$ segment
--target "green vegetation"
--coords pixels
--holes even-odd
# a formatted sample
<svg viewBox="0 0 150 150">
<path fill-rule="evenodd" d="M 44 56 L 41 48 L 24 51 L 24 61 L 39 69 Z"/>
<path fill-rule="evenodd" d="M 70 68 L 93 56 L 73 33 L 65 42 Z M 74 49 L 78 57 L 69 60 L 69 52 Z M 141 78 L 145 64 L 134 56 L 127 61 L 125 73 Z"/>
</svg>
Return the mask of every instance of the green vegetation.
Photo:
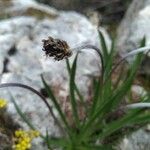
<svg viewBox="0 0 150 150">
<path fill-rule="evenodd" d="M 129 102 L 132 103 L 132 100 L 128 100 L 128 95 L 130 94 L 132 85 L 135 78 L 136 74 L 138 68 L 141 63 L 143 55 L 140 53 L 137 54 L 135 59 L 126 71 L 126 74 L 122 74 L 118 75 L 118 80 L 114 82 L 112 78 L 112 75 L 116 69 L 125 59 L 128 55 L 120 60 L 114 67 L 113 63 L 115 58 L 116 53 L 114 49 L 114 42 L 112 42 L 112 46 L 109 50 L 107 46 L 104 38 L 101 32 L 99 34 L 101 43 L 102 51 L 98 51 L 98 49 L 94 47 L 93 48 L 97 52 L 102 63 L 102 67 L 101 74 L 98 78 L 93 78 L 93 86 L 92 90 L 93 94 L 92 99 L 90 103 L 86 100 L 78 88 L 75 79 L 77 66 L 78 56 L 81 54 L 77 52 L 76 56 L 71 66 L 67 57 L 66 62 L 68 73 L 70 78 L 69 82 L 70 94 L 69 98 L 72 111 L 72 122 L 71 124 L 62 109 L 50 86 L 46 82 L 42 75 L 42 80 L 50 100 L 52 101 L 59 115 L 60 119 L 56 118 L 53 113 L 47 102 L 37 91 L 32 88 L 27 87 L 29 86 L 24 87 L 20 84 L 19 86 L 30 90 L 40 96 L 41 98 L 46 104 L 52 114 L 58 125 L 63 131 L 61 137 L 50 137 L 47 132 L 45 137 L 43 132 L 41 136 L 46 143 L 49 149 L 52 150 L 55 148 L 59 148 L 63 150 L 107 150 L 115 149 L 115 146 L 118 142 L 123 136 L 132 132 L 136 130 L 150 122 L 150 111 L 146 108 L 140 107 L 140 106 L 132 108 L 128 107 L 130 106 Z M 29 126 L 33 129 L 35 128 L 29 121 L 21 111 L 12 97 L 12 102 L 13 102 L 17 110 L 20 115 Z M 145 93 L 147 94 L 141 96 L 138 101 L 139 104 L 150 103 L 150 93 Z M 84 114 L 82 118 L 80 116 L 79 103 L 80 107 Z M 142 48 L 145 44 L 145 37 L 140 44 Z M 125 102 L 125 98 L 127 99 Z"/>
</svg>

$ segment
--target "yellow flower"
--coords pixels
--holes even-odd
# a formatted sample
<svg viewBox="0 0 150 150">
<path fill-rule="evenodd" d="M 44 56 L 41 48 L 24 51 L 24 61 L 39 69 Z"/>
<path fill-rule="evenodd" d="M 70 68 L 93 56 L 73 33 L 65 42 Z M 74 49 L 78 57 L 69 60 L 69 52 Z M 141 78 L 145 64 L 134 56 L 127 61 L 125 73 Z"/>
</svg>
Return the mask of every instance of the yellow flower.
<svg viewBox="0 0 150 150">
<path fill-rule="evenodd" d="M 8 102 L 4 99 L 0 98 L 0 108 L 2 108 L 6 107 L 7 103 Z"/>
<path fill-rule="evenodd" d="M 13 145 L 13 149 L 16 150 L 26 150 L 31 148 L 31 143 L 34 138 L 39 136 L 41 134 L 37 131 L 33 130 L 27 131 L 22 130 L 19 130 L 15 131 L 15 140 L 14 138 L 15 144 Z"/>
</svg>

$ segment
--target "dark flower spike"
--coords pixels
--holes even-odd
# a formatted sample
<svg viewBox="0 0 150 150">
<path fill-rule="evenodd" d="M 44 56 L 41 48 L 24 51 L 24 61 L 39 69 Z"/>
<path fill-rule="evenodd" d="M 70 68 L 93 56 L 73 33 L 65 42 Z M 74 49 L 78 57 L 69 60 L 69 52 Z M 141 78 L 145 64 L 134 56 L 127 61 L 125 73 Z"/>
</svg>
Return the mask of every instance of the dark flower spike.
<svg viewBox="0 0 150 150">
<path fill-rule="evenodd" d="M 56 60 L 59 61 L 65 58 L 67 58 L 71 56 L 72 55 L 72 51 L 70 49 L 69 44 L 68 46 L 67 42 L 64 41 L 59 39 L 55 39 L 51 37 L 47 37 L 49 38 L 46 40 L 44 39 L 42 40 L 43 44 L 43 49 L 41 50 L 45 51 L 45 54 L 50 57 L 52 57 Z"/>
<path fill-rule="evenodd" d="M 70 48 L 66 41 L 58 39 L 55 39 L 51 37 L 47 37 L 49 38 L 47 40 L 43 39 L 42 42 L 43 42 L 43 46 L 42 50 L 45 51 L 46 56 L 52 57 L 56 60 L 59 61 L 66 58 L 70 57 L 72 55 L 72 51 L 74 50 L 78 52 L 81 52 L 81 50 L 86 48 L 88 49 L 92 49 L 96 51 L 100 57 L 102 66 L 102 75 L 103 77 L 104 67 L 104 63 L 102 55 L 100 49 L 99 49 L 96 47 L 92 45 L 86 44 L 88 45 L 83 45 L 72 49 Z"/>
</svg>

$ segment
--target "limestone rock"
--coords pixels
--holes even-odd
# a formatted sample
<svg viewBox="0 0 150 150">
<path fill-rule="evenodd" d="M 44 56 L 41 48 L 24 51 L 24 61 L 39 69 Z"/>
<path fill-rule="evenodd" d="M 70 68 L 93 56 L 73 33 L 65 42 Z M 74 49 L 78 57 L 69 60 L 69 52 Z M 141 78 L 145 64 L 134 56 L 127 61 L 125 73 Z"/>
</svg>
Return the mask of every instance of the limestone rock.
<svg viewBox="0 0 150 150">
<path fill-rule="evenodd" d="M 53 8 L 43 4 L 39 4 L 34 0 L 8 0 L 4 1 L 1 1 L 0 4 L 1 11 L 0 14 L 0 18 L 1 18 L 5 19 L 11 17 L 24 15 L 27 16 L 33 16 L 39 19 L 41 19 L 45 17 L 50 18 L 48 19 L 52 19 L 56 17 L 57 17 L 58 14 L 56 9 Z"/>
<path fill-rule="evenodd" d="M 118 39 L 117 46 L 119 50 L 124 51 L 128 50 L 129 51 L 133 49 L 134 48 L 139 46 L 139 43 L 144 36 L 146 36 L 147 42 L 146 44 L 149 45 L 150 41 L 150 37 L 149 32 L 148 32 L 150 28 L 149 26 L 150 18 L 149 20 L 150 15 L 149 11 L 150 7 L 150 0 L 143 0 L 139 1 L 137 0 L 133 0 L 133 1 L 130 6 L 127 12 L 118 29 Z"/>
<path fill-rule="evenodd" d="M 149 23 L 150 25 L 150 0 L 133 0 L 133 1 L 126 14 L 118 29 L 117 44 L 117 49 L 123 53 L 127 53 L 127 52 L 139 47 L 140 45 L 140 41 L 144 38 L 142 37 L 146 37 L 146 46 L 150 45 L 150 33 L 149 35 L 150 28 Z M 141 74 L 145 74 L 150 75 L 149 70 L 150 70 L 149 66 L 150 62 L 150 55 L 147 55 L 145 59 L 141 68 Z"/>
<path fill-rule="evenodd" d="M 8 59 L 8 63 L 4 66 L 7 71 L 2 74 L 1 79 L 1 83 L 11 82 L 15 82 L 29 85 L 40 91 L 43 87 L 41 80 L 40 75 L 43 74 L 48 84 L 52 86 L 60 101 L 66 101 L 68 94 L 68 75 L 66 67 L 65 60 L 57 62 L 50 58 L 46 58 L 42 49 L 42 39 L 46 39 L 50 36 L 61 39 L 67 41 L 71 48 L 75 48 L 83 43 L 91 44 L 99 47 L 99 40 L 97 31 L 95 27 L 82 15 L 75 12 L 56 11 L 55 8 L 53 14 L 57 14 L 57 17 L 50 18 L 46 16 L 39 20 L 36 16 L 32 15 L 27 16 L 25 11 L 36 6 L 36 10 L 41 9 L 49 13 L 51 12 L 52 8 L 36 3 L 30 0 L 26 1 L 11 0 L 12 4 L 8 9 L 12 13 L 18 11 L 14 17 L 0 20 L 0 53 L 2 58 L 0 60 L 3 65 L 3 60 Z M 21 119 L 18 115 L 11 101 L 11 93 L 23 112 L 31 119 L 33 124 L 45 135 L 46 128 L 49 129 L 49 134 L 54 136 L 60 133 L 43 101 L 34 94 L 26 90 L 19 88 L 12 88 L 4 89 L 0 89 L 0 97 L 6 98 L 9 102 L 8 106 L 8 110 L 16 122 L 18 122 L 24 129 L 28 129 L 26 124 Z M 100 62 L 96 53 L 96 52 L 90 49 L 85 49 L 83 54 L 81 53 L 78 60 L 77 75 L 76 79 L 79 87 L 83 95 L 87 97 L 87 88 L 90 82 L 90 78 L 86 76 L 87 70 L 89 75 L 93 75 L 95 71 L 100 73 L 99 68 Z M 107 39 L 105 39 L 110 47 L 110 40 L 106 32 L 103 31 Z M 74 50 L 74 55 L 69 59 L 72 64 L 76 51 Z M 56 114 L 57 115 L 55 108 L 53 108 Z M 52 105 L 50 101 L 50 105 Z M 38 150 L 40 149 L 38 146 Z"/>
<path fill-rule="evenodd" d="M 126 137 L 122 142 L 120 148 L 117 149 L 122 150 L 148 150 L 150 149 L 149 136 L 149 131 L 147 131 L 143 129 L 142 130 L 138 130 L 140 131 L 134 133 L 130 136 Z"/>
<path fill-rule="evenodd" d="M 3 57 L 2 59 L 0 55 L 0 75 L 3 71 L 3 60 L 4 62 Z"/>
</svg>

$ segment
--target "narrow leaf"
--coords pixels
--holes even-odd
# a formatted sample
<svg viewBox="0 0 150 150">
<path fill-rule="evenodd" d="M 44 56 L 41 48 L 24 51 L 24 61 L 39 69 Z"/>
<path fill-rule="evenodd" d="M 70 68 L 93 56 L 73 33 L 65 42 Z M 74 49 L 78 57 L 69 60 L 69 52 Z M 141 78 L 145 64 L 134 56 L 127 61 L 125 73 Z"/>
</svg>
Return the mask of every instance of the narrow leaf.
<svg viewBox="0 0 150 150">
<path fill-rule="evenodd" d="M 77 106 L 78 108 L 75 95 L 75 81 L 76 67 L 77 64 L 78 52 L 73 62 L 72 69 L 71 67 L 70 80 L 70 97 L 71 103 L 73 114 L 74 119 L 77 126 L 79 127 L 79 120 L 78 111 Z"/>
<path fill-rule="evenodd" d="M 47 128 L 46 130 L 46 134 L 45 141 L 49 150 L 53 150 L 51 147 L 51 145 L 49 141 L 49 136 Z"/>
<path fill-rule="evenodd" d="M 59 114 L 66 127 L 68 130 L 69 132 L 69 126 L 65 117 L 65 116 L 62 111 L 60 106 L 55 97 L 51 89 L 48 85 L 44 79 L 44 78 L 45 77 L 41 76 L 43 84 L 44 84 L 45 88 L 50 99 L 51 99 L 55 106 L 57 111 L 58 111 Z"/>
<path fill-rule="evenodd" d="M 105 63 L 104 61 L 104 67 L 106 64 L 107 59 L 108 61 L 108 52 L 109 54 L 108 50 L 105 39 L 101 31 L 99 31 L 99 34 L 101 43 L 102 49 L 104 59 Z"/>
<path fill-rule="evenodd" d="M 10 92 L 11 98 L 11 100 L 14 105 L 16 110 L 19 115 L 23 120 L 32 130 L 37 130 L 35 128 L 29 120 L 28 118 L 27 120 L 27 118 L 23 112 L 21 110 L 18 105 L 15 101 L 14 98 Z"/>
</svg>

